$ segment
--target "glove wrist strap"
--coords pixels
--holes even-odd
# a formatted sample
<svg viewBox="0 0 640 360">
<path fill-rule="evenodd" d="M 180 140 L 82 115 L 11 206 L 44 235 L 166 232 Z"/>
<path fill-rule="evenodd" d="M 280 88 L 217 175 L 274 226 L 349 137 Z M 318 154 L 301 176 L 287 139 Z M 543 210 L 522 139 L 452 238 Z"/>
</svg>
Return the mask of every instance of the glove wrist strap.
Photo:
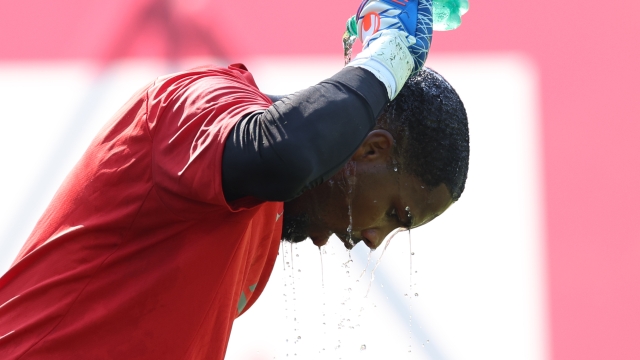
<svg viewBox="0 0 640 360">
<path fill-rule="evenodd" d="M 415 38 L 403 32 L 396 30 L 385 30 L 377 33 L 370 37 L 366 42 L 364 50 L 351 62 L 346 66 L 360 67 L 372 73 L 385 85 L 390 100 L 394 99 L 412 72 L 414 65 L 414 61 L 407 47 L 415 42 Z"/>
</svg>

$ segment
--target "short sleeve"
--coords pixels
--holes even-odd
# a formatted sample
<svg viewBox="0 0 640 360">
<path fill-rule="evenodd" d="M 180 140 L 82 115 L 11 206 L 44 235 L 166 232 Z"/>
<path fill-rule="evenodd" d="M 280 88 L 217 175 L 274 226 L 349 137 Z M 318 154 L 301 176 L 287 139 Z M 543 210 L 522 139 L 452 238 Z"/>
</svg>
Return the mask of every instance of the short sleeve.
<svg viewBox="0 0 640 360">
<path fill-rule="evenodd" d="M 193 209 L 195 204 L 200 204 L 202 209 L 210 205 L 222 206 L 228 210 L 232 210 L 225 200 L 222 188 L 222 156 L 225 140 L 235 124 L 246 114 L 267 108 L 271 105 L 270 99 L 259 91 L 250 73 L 240 64 L 227 68 L 204 68 L 159 79 L 149 90 L 148 99 L 148 115 L 147 120 L 152 138 L 152 168 L 154 181 L 162 194 L 162 198 L 166 205 L 178 211 L 182 209 Z"/>
</svg>

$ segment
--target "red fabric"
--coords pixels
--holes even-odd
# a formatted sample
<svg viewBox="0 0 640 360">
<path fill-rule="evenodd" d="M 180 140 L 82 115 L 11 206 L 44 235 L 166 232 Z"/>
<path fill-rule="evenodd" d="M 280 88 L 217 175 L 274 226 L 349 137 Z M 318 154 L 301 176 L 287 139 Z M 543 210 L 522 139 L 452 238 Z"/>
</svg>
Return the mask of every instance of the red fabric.
<svg viewBox="0 0 640 360">
<path fill-rule="evenodd" d="M 102 130 L 64 183 L 26 243 L 12 267 L 0 280 L 0 359 L 223 359 L 233 320 L 250 307 L 263 290 L 275 262 L 282 229 L 282 203 L 261 203 L 253 199 L 230 206 L 224 199 L 221 184 L 221 164 L 225 137 L 243 114 L 267 107 L 272 103 L 257 88 L 250 73 L 240 64 L 227 68 L 204 67 L 160 78 L 134 96 Z"/>
</svg>

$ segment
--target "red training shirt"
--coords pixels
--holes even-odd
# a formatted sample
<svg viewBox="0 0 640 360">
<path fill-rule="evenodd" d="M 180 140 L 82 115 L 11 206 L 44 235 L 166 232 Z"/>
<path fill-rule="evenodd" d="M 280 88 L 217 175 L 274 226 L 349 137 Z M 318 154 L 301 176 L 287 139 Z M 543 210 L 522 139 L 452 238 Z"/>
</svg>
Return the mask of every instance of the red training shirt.
<svg viewBox="0 0 640 360">
<path fill-rule="evenodd" d="M 227 68 L 204 67 L 159 78 L 134 96 L 101 131 L 58 191 L 10 269 L 0 280 L 0 359 L 223 359 L 234 319 L 250 307 L 263 290 L 273 268 L 281 236 L 283 204 L 246 198 L 230 206 L 223 196 L 221 170 L 225 138 L 242 115 L 270 106 L 271 101 L 259 91 L 251 75 L 241 63 Z"/>
</svg>

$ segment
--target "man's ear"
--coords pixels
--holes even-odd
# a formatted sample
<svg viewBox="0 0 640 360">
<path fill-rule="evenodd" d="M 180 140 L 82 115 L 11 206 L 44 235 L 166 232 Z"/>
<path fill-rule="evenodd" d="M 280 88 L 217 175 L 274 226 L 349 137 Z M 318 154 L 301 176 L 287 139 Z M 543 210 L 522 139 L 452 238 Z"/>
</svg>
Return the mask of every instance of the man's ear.
<svg viewBox="0 0 640 360">
<path fill-rule="evenodd" d="M 394 138 L 387 130 L 378 129 L 370 132 L 361 145 L 354 154 L 351 159 L 354 161 L 363 161 L 386 160 L 387 157 L 391 155 L 394 144 Z"/>
</svg>

